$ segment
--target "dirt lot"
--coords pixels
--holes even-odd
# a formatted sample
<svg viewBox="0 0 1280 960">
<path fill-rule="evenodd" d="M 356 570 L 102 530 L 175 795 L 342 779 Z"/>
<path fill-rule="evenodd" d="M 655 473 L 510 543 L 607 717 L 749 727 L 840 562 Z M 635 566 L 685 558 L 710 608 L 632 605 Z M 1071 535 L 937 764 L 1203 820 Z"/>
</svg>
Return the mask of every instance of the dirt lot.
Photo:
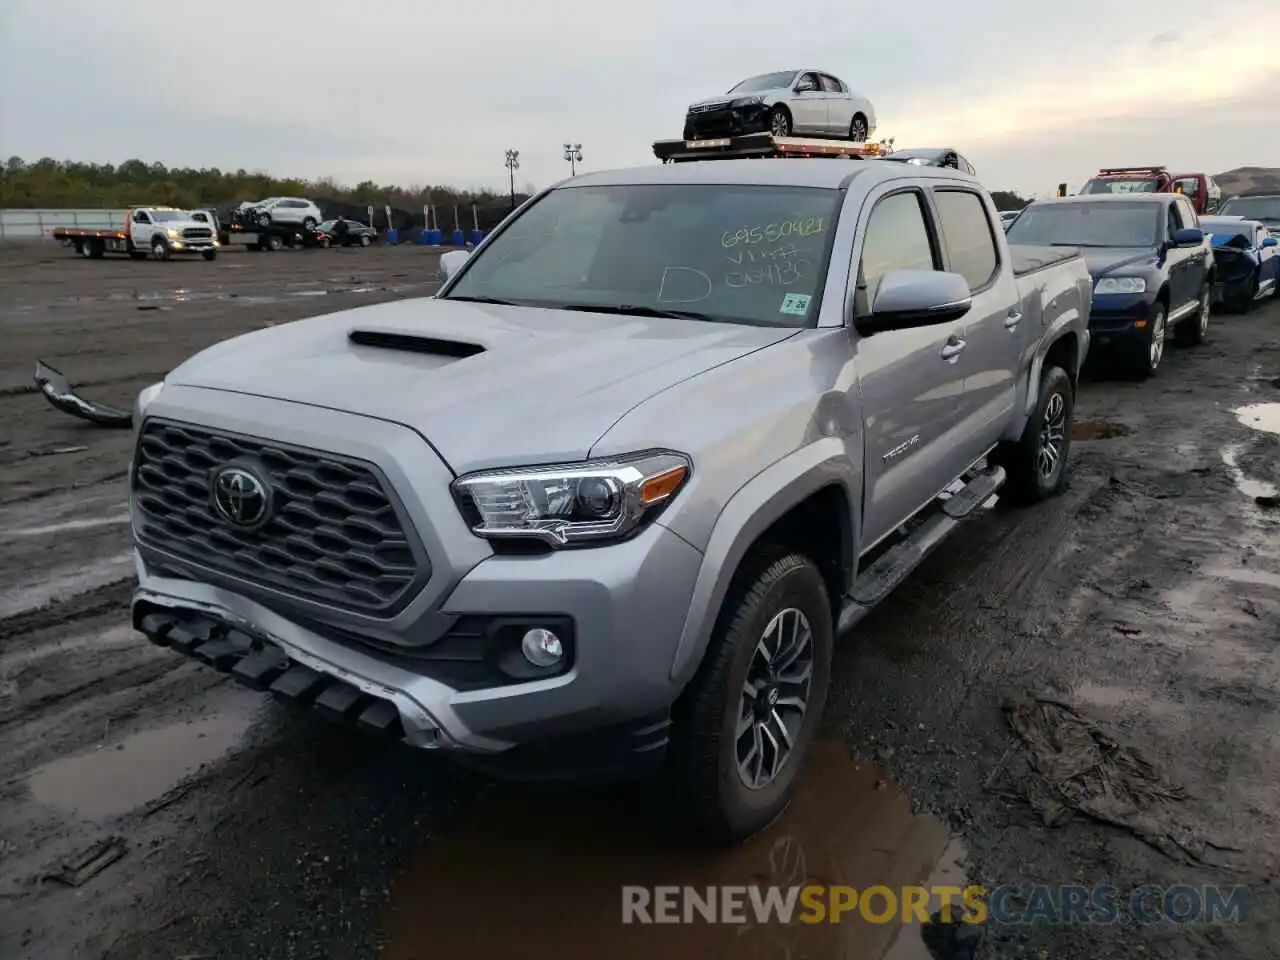
<svg viewBox="0 0 1280 960">
<path fill-rule="evenodd" d="M 1274 506 L 1280 474 L 1280 303 L 1215 321 L 1208 345 L 1169 352 L 1159 378 L 1147 384 L 1095 378 L 1081 387 L 1072 485 L 1063 497 L 1034 511 L 990 510 L 937 552 L 838 652 L 827 741 L 811 765 L 802 795 L 784 820 L 743 848 L 714 856 L 679 847 L 641 791 L 551 795 L 493 785 L 437 762 L 295 713 L 132 635 L 126 618 L 131 574 L 124 482 L 129 433 L 95 428 L 52 410 L 29 386 L 35 358 L 53 363 L 94 398 L 121 405 L 195 349 L 232 335 L 321 312 L 431 292 L 436 260 L 425 248 L 227 254 L 215 262 L 77 261 L 58 247 L 0 247 L 0 794 L 0 956 L 35 960 L 221 958 L 597 957 L 893 957 L 970 957 L 971 943 L 860 921 L 812 927 L 621 927 L 620 885 L 827 882 L 860 886 L 950 880 L 987 885 L 1076 884 L 1249 887 L 1250 903 L 1239 923 L 984 924 L 977 956 L 1052 958 L 1262 958 L 1276 955 L 1280 858 L 1280 510 Z M 95 844 L 106 868 L 77 887 L 45 879 Z"/>
</svg>

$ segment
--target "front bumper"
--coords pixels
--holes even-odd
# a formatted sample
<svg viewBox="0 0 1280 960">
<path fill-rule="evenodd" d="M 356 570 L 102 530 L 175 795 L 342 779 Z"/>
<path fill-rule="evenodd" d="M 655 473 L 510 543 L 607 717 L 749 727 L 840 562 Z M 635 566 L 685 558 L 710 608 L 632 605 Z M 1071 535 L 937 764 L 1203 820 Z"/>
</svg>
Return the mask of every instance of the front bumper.
<svg viewBox="0 0 1280 960">
<path fill-rule="evenodd" d="M 1145 294 L 1109 294 L 1094 296 L 1089 317 L 1089 330 L 1093 343 L 1103 347 L 1121 343 L 1128 343 L 1144 339 L 1148 334 L 1146 324 L 1151 314 L 1153 301 Z"/>
<path fill-rule="evenodd" d="M 769 131 L 769 106 L 757 104 L 735 108 L 727 107 L 709 111 L 687 113 L 685 122 L 683 139 L 687 140 L 732 137 Z"/>
<path fill-rule="evenodd" d="M 430 560 L 430 576 L 402 608 L 381 618 L 288 594 L 237 572 L 204 567 L 189 553 L 183 556 L 143 540 L 136 544 L 138 584 L 133 603 L 133 623 L 153 641 L 214 665 L 243 681 L 310 704 L 345 720 L 401 738 L 416 747 L 449 750 L 523 777 L 582 765 L 561 762 L 566 751 L 594 764 L 597 756 L 583 747 L 583 740 L 613 739 L 625 763 L 659 759 L 666 741 L 666 714 L 681 690 L 670 675 L 703 554 L 657 523 L 624 543 L 538 555 L 502 556 L 469 532 L 447 489 L 451 475 L 420 436 L 404 427 L 333 411 L 302 410 L 289 403 L 169 385 L 146 409 L 146 415 L 319 448 L 373 463 L 399 498 Z M 569 624 L 566 667 L 555 675 L 498 677 L 481 663 L 486 624 L 548 620 Z M 526 759 L 535 753 L 547 761 L 530 770 Z"/>
</svg>

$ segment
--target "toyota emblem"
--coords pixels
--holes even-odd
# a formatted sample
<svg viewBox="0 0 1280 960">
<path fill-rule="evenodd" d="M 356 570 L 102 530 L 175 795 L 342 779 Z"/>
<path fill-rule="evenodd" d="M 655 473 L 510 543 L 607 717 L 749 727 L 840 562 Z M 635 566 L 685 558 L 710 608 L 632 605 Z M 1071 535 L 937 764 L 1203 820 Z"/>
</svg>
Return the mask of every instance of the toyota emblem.
<svg viewBox="0 0 1280 960">
<path fill-rule="evenodd" d="M 229 465 L 216 470 L 211 479 L 211 494 L 213 507 L 221 519 L 233 526 L 245 529 L 260 527 L 269 519 L 271 503 L 270 488 L 257 474 L 243 466 Z"/>
</svg>

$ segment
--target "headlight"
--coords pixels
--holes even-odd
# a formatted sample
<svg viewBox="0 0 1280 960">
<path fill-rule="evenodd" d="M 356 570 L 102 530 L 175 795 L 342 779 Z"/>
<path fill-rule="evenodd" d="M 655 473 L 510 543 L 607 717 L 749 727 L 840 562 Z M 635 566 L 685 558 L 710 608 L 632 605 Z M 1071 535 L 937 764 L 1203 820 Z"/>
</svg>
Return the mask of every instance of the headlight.
<svg viewBox="0 0 1280 960">
<path fill-rule="evenodd" d="M 1100 279 L 1095 286 L 1094 294 L 1139 294 L 1145 292 L 1146 284 L 1144 279 L 1135 277 L 1113 277 Z"/>
<path fill-rule="evenodd" d="M 763 96 L 752 96 L 734 99 L 730 104 L 731 108 L 738 108 L 756 105 L 763 103 L 766 98 Z"/>
<path fill-rule="evenodd" d="M 452 486 L 474 534 L 487 538 L 534 538 L 556 547 L 583 542 L 622 540 L 654 516 L 683 487 L 691 472 L 691 462 L 685 455 L 668 451 L 652 451 L 631 456 L 582 463 L 488 471 L 461 477 Z"/>
<path fill-rule="evenodd" d="M 170 238 L 176 238 L 179 236 L 179 232 L 175 229 L 169 228 L 166 232 Z"/>
</svg>

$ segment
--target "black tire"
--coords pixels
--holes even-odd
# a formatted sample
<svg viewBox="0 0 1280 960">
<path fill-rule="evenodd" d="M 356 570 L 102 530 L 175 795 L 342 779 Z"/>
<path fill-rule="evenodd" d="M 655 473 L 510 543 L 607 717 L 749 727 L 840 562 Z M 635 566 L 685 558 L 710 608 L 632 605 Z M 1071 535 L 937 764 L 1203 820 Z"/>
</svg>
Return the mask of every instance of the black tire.
<svg viewBox="0 0 1280 960">
<path fill-rule="evenodd" d="M 305 218 L 304 217 L 303 226 L 306 231 L 313 231 L 317 225 L 317 222 L 315 218 L 309 216 Z"/>
<path fill-rule="evenodd" d="M 1163 340 L 1167 338 L 1167 306 L 1159 300 L 1153 305 L 1147 324 L 1146 335 L 1137 348 L 1133 352 L 1131 361 L 1133 372 L 1139 379 L 1145 380 L 1155 376 L 1158 371 L 1163 358 L 1164 345 Z M 1161 339 L 1157 349 L 1157 337 Z"/>
<path fill-rule="evenodd" d="M 1207 280 L 1202 286 L 1199 295 L 1199 307 L 1195 313 L 1189 316 L 1179 323 L 1175 331 L 1176 341 L 1183 346 L 1194 346 L 1202 344 L 1206 341 L 1211 313 L 1212 291 L 1212 284 Z"/>
<path fill-rule="evenodd" d="M 834 619 L 824 579 L 814 562 L 802 554 L 763 550 L 746 558 L 727 596 L 702 665 L 676 706 L 673 738 L 672 769 L 681 802 L 680 813 L 698 837 L 721 843 L 740 841 L 771 824 L 789 805 L 805 756 L 819 726 L 827 694 L 834 637 Z M 793 746 L 768 784 L 751 788 L 739 773 L 739 738 L 735 734 L 745 699 L 743 691 L 753 670 L 764 663 L 755 657 L 769 623 L 787 610 L 801 612 L 809 624 L 812 671 L 805 708 L 791 736 Z M 761 693 L 759 703 L 778 704 L 777 698 Z M 786 715 L 796 720 L 792 709 Z"/>
<path fill-rule="evenodd" d="M 86 259 L 92 258 L 93 254 L 90 241 L 88 239 L 79 241 L 75 245 L 77 254 Z"/>
<path fill-rule="evenodd" d="M 1026 425 L 1019 440 L 998 448 L 993 460 L 1006 470 L 1007 479 L 1000 493 L 1001 499 L 1017 505 L 1029 505 L 1041 502 L 1060 493 L 1066 484 L 1071 440 L 1071 427 L 1074 408 L 1074 386 L 1068 373 L 1059 366 L 1049 366 L 1042 371 L 1036 408 Z M 1058 455 L 1051 469 L 1045 470 L 1044 455 L 1047 446 Z"/>
<path fill-rule="evenodd" d="M 285 244 L 279 235 L 270 235 L 264 242 L 264 249 L 274 252 L 281 250 Z"/>
<path fill-rule="evenodd" d="M 366 247 L 370 246 L 371 242 L 371 237 L 367 234 L 362 234 L 359 241 L 361 247 Z"/>
<path fill-rule="evenodd" d="M 150 253 L 151 257 L 156 260 L 169 260 L 171 257 L 171 251 L 167 241 L 163 237 L 157 236 L 152 239 Z"/>
<path fill-rule="evenodd" d="M 868 135 L 868 123 L 866 118 L 862 113 L 857 113 L 853 118 L 851 124 L 848 139 L 854 142 L 866 142 Z"/>
<path fill-rule="evenodd" d="M 775 136 L 786 137 L 791 135 L 793 127 L 791 115 L 785 107 L 779 105 L 772 108 L 769 114 L 769 132 Z"/>
<path fill-rule="evenodd" d="M 1231 304 L 1233 311 L 1241 314 L 1246 313 L 1252 308 L 1260 283 L 1260 275 L 1258 270 L 1250 275 L 1249 281 L 1237 288 Z"/>
<path fill-rule="evenodd" d="M 217 255 L 217 249 L 206 249 L 201 252 L 203 259 L 207 261 L 212 261 L 216 259 Z"/>
</svg>

